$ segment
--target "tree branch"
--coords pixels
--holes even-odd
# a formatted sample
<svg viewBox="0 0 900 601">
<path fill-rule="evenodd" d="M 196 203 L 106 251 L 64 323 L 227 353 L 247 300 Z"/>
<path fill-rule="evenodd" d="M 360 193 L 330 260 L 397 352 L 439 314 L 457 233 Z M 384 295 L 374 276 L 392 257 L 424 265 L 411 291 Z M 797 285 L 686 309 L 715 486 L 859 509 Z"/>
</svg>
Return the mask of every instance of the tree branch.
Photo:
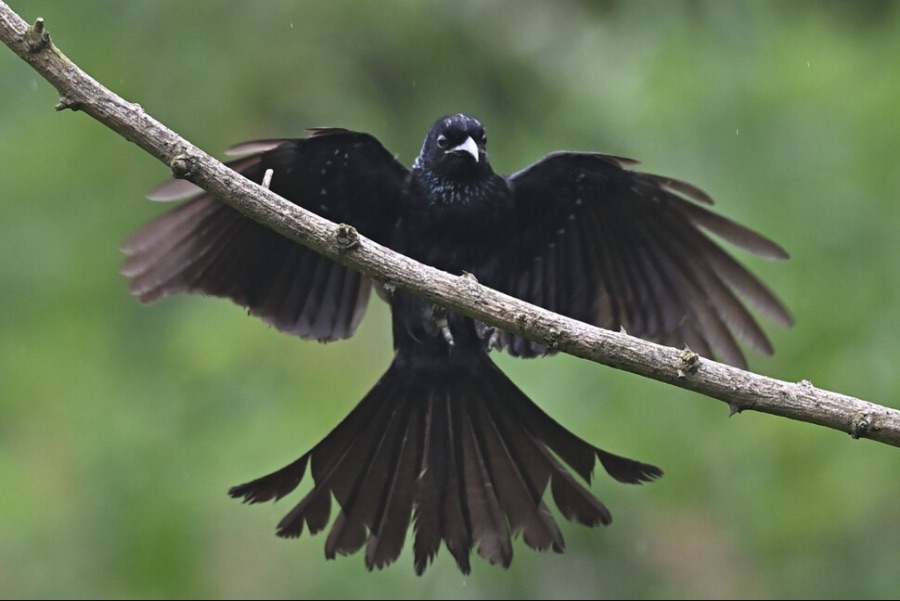
<svg viewBox="0 0 900 601">
<path fill-rule="evenodd" d="M 700 357 L 689 351 L 677 350 L 575 321 L 481 286 L 471 277 L 450 275 L 404 257 L 361 236 L 351 226 L 334 224 L 289 202 L 242 177 L 185 140 L 146 113 L 139 105 L 124 101 L 82 71 L 53 45 L 41 19 L 30 27 L 4 3 L 0 1 L 0 39 L 55 87 L 62 97 L 56 108 L 83 111 L 168 165 L 176 177 L 186 178 L 250 217 L 336 261 L 388 285 L 406 289 L 430 301 L 490 325 L 538 341 L 555 350 L 668 383 L 724 401 L 734 413 L 749 409 L 841 430 L 856 438 L 867 438 L 900 447 L 900 411 L 814 387 L 810 382 L 791 383 L 761 376 Z"/>
</svg>

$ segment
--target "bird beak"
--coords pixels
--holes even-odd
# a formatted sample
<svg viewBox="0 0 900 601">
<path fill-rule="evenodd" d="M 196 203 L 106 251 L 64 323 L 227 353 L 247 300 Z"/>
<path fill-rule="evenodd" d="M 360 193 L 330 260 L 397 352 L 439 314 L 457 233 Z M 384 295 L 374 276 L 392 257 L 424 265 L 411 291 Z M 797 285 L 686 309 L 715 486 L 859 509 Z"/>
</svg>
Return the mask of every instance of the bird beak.
<svg viewBox="0 0 900 601">
<path fill-rule="evenodd" d="M 470 154 L 477 163 L 479 160 L 479 150 L 477 144 L 470 135 L 462 144 L 461 144 L 446 151 L 447 153 L 456 152 L 466 152 Z"/>
</svg>

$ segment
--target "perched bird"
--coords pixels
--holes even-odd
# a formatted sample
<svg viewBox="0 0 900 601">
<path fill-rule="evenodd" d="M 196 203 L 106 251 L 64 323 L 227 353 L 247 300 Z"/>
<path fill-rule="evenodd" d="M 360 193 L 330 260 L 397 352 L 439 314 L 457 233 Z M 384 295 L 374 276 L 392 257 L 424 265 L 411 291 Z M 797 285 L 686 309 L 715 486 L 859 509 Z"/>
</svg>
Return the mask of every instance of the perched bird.
<svg viewBox="0 0 900 601">
<path fill-rule="evenodd" d="M 707 235 L 711 233 L 758 256 L 784 260 L 788 253 L 766 238 L 707 209 L 712 200 L 698 188 L 677 180 L 627 169 L 635 161 L 597 153 L 554 152 L 510 177 L 496 174 L 490 166 L 482 123 L 459 113 L 436 121 L 411 169 L 405 167 L 371 135 L 335 128 L 310 130 L 307 138 L 264 140 L 235 146 L 233 154 L 250 154 L 229 166 L 257 183 L 272 169 L 271 189 L 288 200 L 336 222 L 351 224 L 363 235 L 419 261 L 454 274 L 472 273 L 481 283 L 539 306 L 586 322 L 745 365 L 737 339 L 764 355 L 773 352 L 769 341 L 743 301 L 779 324 L 790 325 L 791 317 L 776 297 Z M 404 291 L 382 292 L 392 310 L 394 357 L 391 366 L 353 411 L 315 447 L 288 466 L 230 490 L 231 495 L 251 503 L 278 499 L 294 491 L 310 467 L 314 488 L 278 523 L 277 534 L 287 538 L 321 531 L 328 526 L 333 496 L 340 508 L 325 542 L 327 558 L 364 549 L 366 566 L 381 568 L 397 559 L 412 522 L 415 572 L 422 574 L 443 542 L 463 573 L 469 573 L 472 548 L 491 563 L 509 566 L 513 553 L 511 538 L 518 533 L 533 549 L 563 551 L 563 537 L 544 499 L 547 486 L 561 515 L 589 526 L 611 523 L 611 513 L 572 473 L 589 483 L 596 459 L 615 480 L 637 484 L 662 476 L 660 468 L 604 451 L 575 436 L 541 410 L 492 363 L 488 352 L 497 347 L 522 358 L 546 355 L 544 346 L 439 309 Z M 182 291 L 230 298 L 281 331 L 322 342 L 351 337 L 363 316 L 374 282 L 275 233 L 186 182 L 173 179 L 150 194 L 155 200 L 173 200 L 199 194 L 143 227 L 125 242 L 123 273 L 131 278 L 130 291 L 145 303 Z"/>
</svg>

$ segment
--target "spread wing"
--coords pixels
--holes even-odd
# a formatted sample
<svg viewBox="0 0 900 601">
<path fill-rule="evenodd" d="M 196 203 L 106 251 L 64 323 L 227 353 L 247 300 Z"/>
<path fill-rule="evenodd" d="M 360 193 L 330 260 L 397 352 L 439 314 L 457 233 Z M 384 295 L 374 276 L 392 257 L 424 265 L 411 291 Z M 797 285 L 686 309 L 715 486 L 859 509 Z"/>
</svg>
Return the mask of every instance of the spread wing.
<svg viewBox="0 0 900 601">
<path fill-rule="evenodd" d="M 517 237 L 508 255 L 508 294 L 586 322 L 677 347 L 687 346 L 706 357 L 717 356 L 730 363 L 744 368 L 745 360 L 737 339 L 760 353 L 771 354 L 772 346 L 746 304 L 779 324 L 790 325 L 792 320 L 784 306 L 759 280 L 730 256 L 709 234 L 767 259 L 785 259 L 789 256 L 780 246 L 755 232 L 707 209 L 713 201 L 700 189 L 680 181 L 625 169 L 635 161 L 606 155 L 562 152 L 552 154 L 508 178 L 514 195 Z M 503 335 L 501 342 L 513 355 L 535 356 L 545 349 L 517 336 Z"/>
<path fill-rule="evenodd" d="M 306 338 L 334 340 L 351 336 L 366 310 L 372 281 L 264 227 L 206 193 L 182 204 L 141 228 L 125 242 L 123 249 L 127 256 L 121 272 L 132 278 L 128 290 L 145 303 L 179 292 L 195 292 L 229 298 L 280 330 Z M 341 129 L 315 129 L 304 139 L 255 141 L 231 148 L 231 154 L 254 153 L 227 165 L 259 184 L 268 168 L 273 170 L 270 188 L 285 199 L 334 221 L 352 224 L 360 233 L 384 244 L 396 219 L 402 190 L 408 171 L 372 136 Z M 172 180 L 155 189 L 149 196 L 155 200 L 176 200 L 203 192 L 184 180 Z"/>
</svg>

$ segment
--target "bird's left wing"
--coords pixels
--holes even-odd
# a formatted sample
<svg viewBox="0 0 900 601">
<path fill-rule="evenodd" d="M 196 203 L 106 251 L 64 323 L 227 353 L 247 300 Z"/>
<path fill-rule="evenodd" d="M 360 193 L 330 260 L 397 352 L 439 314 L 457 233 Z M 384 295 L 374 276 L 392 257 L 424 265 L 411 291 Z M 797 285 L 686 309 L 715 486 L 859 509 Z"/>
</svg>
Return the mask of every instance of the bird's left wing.
<svg viewBox="0 0 900 601">
<path fill-rule="evenodd" d="M 516 236 L 505 255 L 508 277 L 505 292 L 543 307 L 598 326 L 617 330 L 672 346 L 689 347 L 702 355 L 719 357 L 732 364 L 745 367 L 745 360 L 736 338 L 760 353 L 771 354 L 771 344 L 743 301 L 775 321 L 788 326 L 792 320 L 781 302 L 754 276 L 729 255 L 708 234 L 712 234 L 760 257 L 785 260 L 788 254 L 774 242 L 705 208 L 713 202 L 703 191 L 685 182 L 626 169 L 635 161 L 601 154 L 559 152 L 548 156 L 508 178 L 513 191 L 516 219 Z M 540 345 L 504 333 L 500 341 L 513 355 L 534 356 L 544 351 Z"/>
<path fill-rule="evenodd" d="M 370 280 L 284 237 L 245 216 L 210 195 L 204 193 L 166 213 L 138 230 L 122 245 L 127 257 L 121 272 L 132 278 L 129 289 L 145 303 L 174 293 L 195 292 L 228 298 L 284 332 L 325 341 L 350 337 L 364 314 L 371 288 Z M 308 139 L 262 140 L 232 147 L 230 154 L 250 154 L 227 165 L 259 184 L 268 168 L 273 171 L 270 189 L 287 200 L 336 222 L 352 225 L 362 234 L 384 244 L 396 217 L 408 171 L 371 135 L 332 128 L 310 130 Z M 177 200 L 203 192 L 185 180 L 171 180 L 152 191 L 148 197 L 155 200 Z"/>
</svg>

